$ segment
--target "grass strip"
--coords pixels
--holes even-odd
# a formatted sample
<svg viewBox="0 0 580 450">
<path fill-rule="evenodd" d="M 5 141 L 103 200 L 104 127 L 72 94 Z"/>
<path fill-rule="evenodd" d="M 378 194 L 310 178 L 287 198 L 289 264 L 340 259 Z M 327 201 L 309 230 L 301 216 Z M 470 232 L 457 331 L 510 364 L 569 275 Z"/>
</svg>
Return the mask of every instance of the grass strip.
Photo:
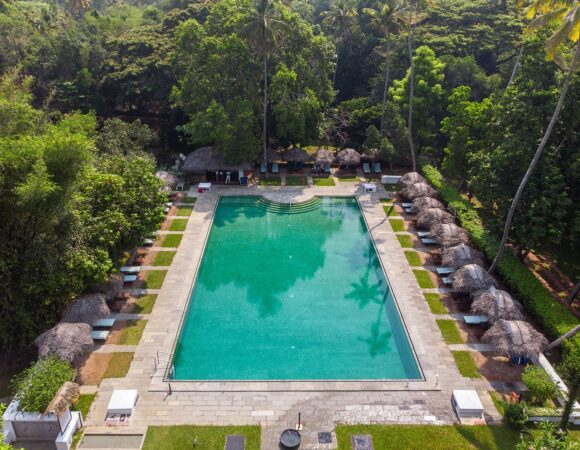
<svg viewBox="0 0 580 450">
<path fill-rule="evenodd" d="M 162 285 L 167 272 L 167 270 L 153 270 L 151 271 L 147 271 L 144 278 L 145 284 L 145 289 L 160 289 Z"/>
<path fill-rule="evenodd" d="M 275 177 L 260 178 L 258 184 L 258 185 L 263 186 L 280 186 L 281 184 L 281 178 L 277 176 L 273 176 Z"/>
<path fill-rule="evenodd" d="M 133 304 L 132 308 L 131 313 L 136 314 L 149 314 L 151 313 L 157 297 L 157 294 L 147 294 L 137 298 Z"/>
<path fill-rule="evenodd" d="M 383 209 L 386 215 L 390 217 L 395 216 L 399 216 L 398 212 L 396 211 L 395 206 L 394 204 L 385 204 L 384 206 L 383 204 Z"/>
<path fill-rule="evenodd" d="M 147 320 L 128 320 L 126 326 L 122 330 L 118 341 L 116 345 L 137 345 L 141 338 L 145 327 L 147 323 Z"/>
<path fill-rule="evenodd" d="M 183 236 L 182 234 L 166 234 L 161 244 L 161 247 L 173 248 L 177 248 L 180 244 Z"/>
<path fill-rule="evenodd" d="M 154 266 L 170 266 L 176 253 L 175 251 L 158 251 L 160 252 L 156 252 L 156 254 L 152 264 Z"/>
<path fill-rule="evenodd" d="M 473 357 L 469 351 L 451 351 L 452 354 L 455 361 L 457 367 L 462 376 L 469 378 L 481 378 L 479 371 Z"/>
<path fill-rule="evenodd" d="M 335 186 L 335 182 L 333 178 L 334 177 L 328 176 L 330 177 L 313 177 L 313 185 L 316 186 Z"/>
<path fill-rule="evenodd" d="M 435 293 L 425 293 L 424 296 L 428 304 L 430 309 L 433 314 L 448 314 L 449 311 L 442 301 L 440 295 Z"/>
<path fill-rule="evenodd" d="M 172 219 L 168 229 L 170 231 L 183 231 L 185 230 L 187 225 L 188 219 Z"/>
<path fill-rule="evenodd" d="M 180 206 L 178 207 L 177 208 L 175 214 L 177 216 L 190 216 L 193 210 L 193 206 Z"/>
<path fill-rule="evenodd" d="M 405 255 L 409 265 L 414 266 L 421 266 L 423 265 L 420 257 L 418 253 L 414 251 L 405 251 Z"/>
<path fill-rule="evenodd" d="M 444 339 L 447 344 L 463 344 L 464 342 L 460 334 L 454 319 L 437 319 L 436 321 Z"/>
<path fill-rule="evenodd" d="M 130 367 L 134 354 L 133 352 L 117 352 L 113 353 L 106 370 L 103 378 L 122 378 L 126 376 Z"/>
<path fill-rule="evenodd" d="M 425 289 L 430 289 L 435 287 L 433 282 L 430 276 L 430 272 L 426 270 L 413 270 L 414 273 L 420 288 Z"/>
<path fill-rule="evenodd" d="M 401 246 L 401 247 L 406 248 L 412 248 L 413 246 L 413 241 L 411 236 L 409 235 L 397 235 L 397 239 L 398 239 Z"/>
<path fill-rule="evenodd" d="M 176 426 L 149 426 L 147 430 L 142 450 L 180 450 L 193 448 L 197 448 L 201 450 L 223 450 L 225 447 L 226 435 L 243 435 L 246 439 L 245 450 L 260 450 L 260 442 L 261 430 L 260 426 L 206 426 L 178 425 Z"/>
</svg>

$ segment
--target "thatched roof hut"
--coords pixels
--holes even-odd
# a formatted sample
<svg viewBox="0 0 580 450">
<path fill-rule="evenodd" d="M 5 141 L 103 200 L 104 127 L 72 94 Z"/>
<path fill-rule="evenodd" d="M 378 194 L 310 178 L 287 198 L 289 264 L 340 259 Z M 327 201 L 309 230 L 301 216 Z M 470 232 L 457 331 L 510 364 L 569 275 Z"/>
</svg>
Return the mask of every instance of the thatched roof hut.
<svg viewBox="0 0 580 450">
<path fill-rule="evenodd" d="M 249 163 L 243 163 L 235 164 L 227 163 L 219 152 L 212 147 L 202 147 L 195 150 L 188 155 L 182 167 L 182 171 L 190 173 L 204 173 L 208 171 L 226 170 L 231 171 L 235 171 L 240 169 L 245 170 L 249 170 L 251 167 Z"/>
<path fill-rule="evenodd" d="M 85 323 L 92 326 L 98 320 L 108 316 L 110 314 L 110 310 L 107 305 L 105 295 L 98 293 L 88 294 L 77 297 L 70 302 L 64 312 L 61 322 L 66 323 Z"/>
<path fill-rule="evenodd" d="M 399 179 L 399 184 L 403 187 L 417 183 L 422 182 L 420 183 L 425 183 L 427 182 L 425 178 L 417 172 L 409 172 L 405 174 Z"/>
<path fill-rule="evenodd" d="M 460 244 L 455 246 L 444 248 L 441 253 L 442 259 L 442 265 L 456 269 L 469 264 L 476 264 L 482 266 L 484 265 L 484 258 L 481 253 L 468 245 L 464 244 Z"/>
<path fill-rule="evenodd" d="M 361 159 L 361 155 L 355 150 L 351 148 L 347 148 L 340 151 L 337 155 L 339 161 L 341 165 L 348 166 L 355 166 L 359 164 Z"/>
<path fill-rule="evenodd" d="M 441 202 L 434 198 L 430 197 L 419 197 L 413 200 L 411 208 L 411 212 L 416 214 L 426 209 L 431 208 L 437 208 L 445 211 L 445 206 Z"/>
<path fill-rule="evenodd" d="M 422 182 L 416 182 L 418 183 L 410 184 L 406 185 L 404 189 L 401 191 L 401 195 L 406 199 L 413 200 L 419 197 L 433 197 L 437 195 L 437 192 L 429 184 Z"/>
<path fill-rule="evenodd" d="M 498 321 L 490 327 L 482 337 L 482 341 L 490 344 L 499 352 L 509 357 L 516 356 L 537 357 L 544 349 L 548 344 L 548 340 L 528 323 L 520 320 L 514 321 L 508 321 L 503 319 Z"/>
<path fill-rule="evenodd" d="M 91 336 L 91 326 L 85 323 L 59 323 L 54 327 L 37 337 L 34 342 L 38 349 L 39 353 L 39 358 L 45 358 L 51 355 L 54 355 L 72 364 L 80 358 L 92 351 L 93 347 L 93 340 Z"/>
<path fill-rule="evenodd" d="M 282 156 L 285 161 L 299 162 L 303 162 L 307 160 L 310 155 L 306 151 L 298 147 L 294 147 L 290 149 L 283 152 Z"/>
<path fill-rule="evenodd" d="M 48 414 L 52 413 L 56 416 L 60 416 L 65 413 L 74 400 L 78 398 L 80 394 L 79 386 L 75 383 L 71 382 L 65 382 L 59 389 L 49 404 L 43 414 Z"/>
<path fill-rule="evenodd" d="M 495 279 L 485 271 L 482 267 L 475 264 L 469 264 L 460 268 L 451 275 L 451 279 L 453 283 L 453 287 L 456 291 L 470 293 L 477 291 L 489 289 L 491 286 L 495 287 L 496 285 Z"/>
<path fill-rule="evenodd" d="M 424 210 L 420 212 L 417 218 L 417 227 L 420 229 L 424 229 L 429 230 L 434 226 L 440 224 L 447 224 L 454 223 L 454 217 L 449 213 L 441 209 L 435 208 L 430 208 Z"/>
<path fill-rule="evenodd" d="M 431 233 L 441 246 L 448 247 L 455 246 L 461 244 L 467 244 L 469 241 L 469 237 L 466 231 L 454 224 L 439 224 L 431 228 Z"/>
<path fill-rule="evenodd" d="M 471 306 L 471 311 L 475 314 L 480 314 L 487 315 L 490 321 L 494 323 L 501 319 L 508 320 L 524 320 L 523 307 L 518 301 L 514 300 L 508 292 L 493 288 L 488 290 L 476 292 L 473 296 L 474 299 Z"/>
<path fill-rule="evenodd" d="M 316 151 L 315 157 L 314 158 L 316 163 L 321 164 L 331 164 L 334 160 L 335 158 L 333 154 L 328 149 L 320 148 Z"/>
</svg>

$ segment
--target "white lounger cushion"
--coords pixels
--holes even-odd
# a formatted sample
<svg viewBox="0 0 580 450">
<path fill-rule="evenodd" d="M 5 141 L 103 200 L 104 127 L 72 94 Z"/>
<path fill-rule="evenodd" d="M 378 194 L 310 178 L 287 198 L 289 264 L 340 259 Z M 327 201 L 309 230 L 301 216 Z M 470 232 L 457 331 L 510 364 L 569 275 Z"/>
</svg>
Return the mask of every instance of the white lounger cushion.
<svg viewBox="0 0 580 450">
<path fill-rule="evenodd" d="M 125 266 L 121 267 L 120 271 L 125 274 L 135 274 L 140 272 L 141 268 L 141 266 Z"/>
<path fill-rule="evenodd" d="M 105 330 L 106 331 L 91 331 L 91 336 L 93 340 L 106 340 L 110 332 Z"/>
<path fill-rule="evenodd" d="M 138 390 L 114 390 L 107 407 L 107 414 L 132 414 L 134 408 L 138 398 Z"/>
<path fill-rule="evenodd" d="M 428 231 L 418 231 L 417 233 L 419 237 L 426 237 L 430 235 L 430 232 Z"/>
<path fill-rule="evenodd" d="M 96 323 L 95 321 L 94 327 L 112 327 L 114 324 L 116 320 L 117 319 L 109 319 L 105 318 L 103 319 L 99 319 Z"/>
<path fill-rule="evenodd" d="M 487 315 L 465 315 L 464 318 L 465 323 L 468 324 L 473 325 L 477 325 L 490 322 L 489 321 L 489 319 Z"/>
<path fill-rule="evenodd" d="M 402 207 L 406 209 L 406 208 L 410 208 L 412 207 L 412 203 L 402 203 L 402 205 L 401 203 Z"/>
</svg>

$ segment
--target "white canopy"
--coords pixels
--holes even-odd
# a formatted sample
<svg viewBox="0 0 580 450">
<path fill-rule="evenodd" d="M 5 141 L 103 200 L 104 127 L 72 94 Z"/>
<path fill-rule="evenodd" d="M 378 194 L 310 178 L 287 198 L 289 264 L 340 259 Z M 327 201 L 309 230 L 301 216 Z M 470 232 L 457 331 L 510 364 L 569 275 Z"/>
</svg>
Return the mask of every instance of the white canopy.
<svg viewBox="0 0 580 450">
<path fill-rule="evenodd" d="M 483 406 L 479 397 L 475 390 L 453 390 L 453 397 L 457 406 L 460 411 L 471 412 L 480 411 L 478 412 L 483 412 Z"/>
<path fill-rule="evenodd" d="M 133 409 L 137 401 L 138 395 L 138 390 L 114 390 L 108 405 L 107 410 L 107 414 L 132 414 Z"/>
</svg>

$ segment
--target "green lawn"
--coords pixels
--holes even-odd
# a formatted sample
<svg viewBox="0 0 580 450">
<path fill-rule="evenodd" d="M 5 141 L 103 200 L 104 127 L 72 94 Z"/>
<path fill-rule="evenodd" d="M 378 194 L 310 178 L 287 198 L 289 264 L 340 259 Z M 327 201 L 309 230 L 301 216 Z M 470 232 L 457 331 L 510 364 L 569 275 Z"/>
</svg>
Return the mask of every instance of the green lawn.
<svg viewBox="0 0 580 450">
<path fill-rule="evenodd" d="M 280 186 L 281 184 L 281 178 L 278 176 L 272 176 L 270 177 L 264 178 L 260 177 L 258 184 L 262 186 Z"/>
<path fill-rule="evenodd" d="M 496 408 L 501 415 L 504 416 L 505 411 L 506 401 L 504 401 L 501 395 L 501 394 L 496 391 L 489 391 L 490 396 Z"/>
<path fill-rule="evenodd" d="M 447 344 L 463 344 L 464 342 L 460 334 L 454 319 L 437 319 L 436 322 L 439 327 L 444 339 Z"/>
<path fill-rule="evenodd" d="M 393 201 L 393 199 L 391 198 L 381 198 L 379 199 L 381 203 L 392 203 Z"/>
<path fill-rule="evenodd" d="M 422 266 L 422 262 L 420 257 L 418 253 L 414 251 L 405 251 L 405 255 L 409 265 L 414 266 Z"/>
<path fill-rule="evenodd" d="M 481 376 L 478 370 L 474 360 L 470 352 L 468 351 L 452 351 L 452 354 L 455 360 L 455 362 L 462 376 L 470 378 L 480 378 Z"/>
<path fill-rule="evenodd" d="M 430 272 L 426 270 L 413 270 L 414 273 L 420 287 L 420 288 L 425 289 L 433 288 L 435 287 L 432 280 L 430 276 Z"/>
<path fill-rule="evenodd" d="M 177 248 L 180 245 L 183 235 L 181 234 L 166 234 L 161 244 L 162 248 L 163 247 Z"/>
<path fill-rule="evenodd" d="M 128 371 L 133 358 L 134 354 L 133 352 L 117 352 L 112 354 L 112 357 L 108 365 L 103 378 L 120 378 L 125 377 Z"/>
<path fill-rule="evenodd" d="M 196 197 L 185 197 L 181 199 L 180 202 L 186 204 L 192 204 L 196 203 L 197 199 Z"/>
<path fill-rule="evenodd" d="M 339 181 L 344 182 L 356 182 L 360 181 L 359 177 L 357 176 L 338 176 Z"/>
<path fill-rule="evenodd" d="M 188 449 L 211 450 L 223 450 L 225 446 L 226 435 L 245 435 L 246 439 L 245 450 L 259 450 L 261 430 L 259 426 L 203 426 L 181 425 L 179 426 L 149 426 L 146 435 L 142 450 L 179 450 Z"/>
<path fill-rule="evenodd" d="M 389 221 L 393 230 L 393 231 L 398 232 L 405 231 L 405 225 L 403 220 L 397 219 L 389 219 Z"/>
<path fill-rule="evenodd" d="M 177 207 L 175 214 L 177 216 L 190 216 L 192 212 L 193 208 L 193 206 L 189 205 L 184 205 L 186 206 L 181 206 Z"/>
<path fill-rule="evenodd" d="M 505 426 L 471 426 L 449 425 L 444 426 L 428 425 L 338 425 L 336 429 L 339 450 L 351 450 L 351 436 L 358 434 L 372 434 L 374 448 L 378 450 L 461 450 L 474 449 L 497 450 L 513 450 L 519 439 L 519 433 Z"/>
<path fill-rule="evenodd" d="M 74 411 L 79 411 L 82 415 L 84 420 L 87 418 L 90 408 L 97 394 L 81 394 L 78 401 L 70 408 Z"/>
<path fill-rule="evenodd" d="M 152 264 L 154 266 L 170 266 L 176 253 L 175 251 L 160 251 L 156 253 L 156 254 Z"/>
<path fill-rule="evenodd" d="M 188 219 L 173 219 L 170 224 L 169 228 L 167 229 L 170 231 L 184 231 L 186 228 L 186 224 L 187 226 Z"/>
<path fill-rule="evenodd" d="M 136 314 L 147 314 L 151 313 L 156 300 L 157 296 L 156 294 L 147 294 L 137 298 L 132 307 L 131 313 Z"/>
<path fill-rule="evenodd" d="M 286 176 L 285 181 L 285 185 L 288 186 L 303 186 L 307 185 L 307 181 L 306 177 L 302 176 Z"/>
<path fill-rule="evenodd" d="M 335 183 L 333 177 L 329 176 L 327 177 L 313 177 L 313 185 L 316 186 L 335 186 Z"/>
<path fill-rule="evenodd" d="M 406 248 L 412 248 L 413 246 L 413 241 L 411 236 L 409 235 L 397 235 L 397 239 L 399 240 L 401 247 Z"/>
<path fill-rule="evenodd" d="M 385 190 L 389 192 L 396 192 L 400 190 L 400 187 L 396 184 L 383 184 Z"/>
<path fill-rule="evenodd" d="M 140 340 L 147 322 L 147 320 L 128 320 L 126 325 L 121 331 L 120 338 L 116 345 L 137 345 Z"/>
<path fill-rule="evenodd" d="M 386 215 L 390 217 L 393 216 L 399 216 L 398 212 L 396 210 L 394 205 L 392 204 L 391 204 L 382 205 Z"/>
<path fill-rule="evenodd" d="M 441 300 L 440 295 L 435 293 L 425 293 L 424 296 L 428 304 L 430 309 L 433 314 L 446 314 L 449 312 L 447 308 Z"/>
<path fill-rule="evenodd" d="M 150 289 L 160 289 L 162 285 L 167 272 L 167 270 L 153 270 L 151 271 L 147 271 L 145 275 L 145 288 Z"/>
</svg>

